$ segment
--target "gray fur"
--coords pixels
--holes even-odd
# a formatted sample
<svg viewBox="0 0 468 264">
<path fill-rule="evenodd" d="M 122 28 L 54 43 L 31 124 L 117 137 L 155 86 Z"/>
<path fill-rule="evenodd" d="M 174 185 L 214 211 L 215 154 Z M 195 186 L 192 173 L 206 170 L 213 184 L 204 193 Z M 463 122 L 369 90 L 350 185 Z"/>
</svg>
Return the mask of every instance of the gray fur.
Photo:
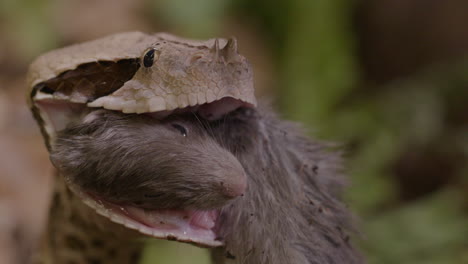
<svg viewBox="0 0 468 264">
<path fill-rule="evenodd" d="M 214 263 L 247 264 L 304 264 L 363 263 L 362 258 L 350 244 L 349 233 L 353 232 L 351 215 L 339 199 L 344 184 L 341 172 L 341 159 L 339 153 L 331 151 L 326 144 L 309 141 L 298 126 L 278 119 L 270 110 L 262 108 L 257 109 L 240 109 L 215 122 L 201 121 L 192 115 L 188 115 L 159 122 L 143 116 L 118 114 L 103 110 L 91 121 L 69 127 L 60 134 L 52 152 L 52 160 L 58 168 L 86 190 L 96 192 L 110 200 L 132 203 L 143 200 L 146 207 L 165 208 L 179 207 L 208 208 L 223 206 L 217 229 L 220 239 L 225 241 L 226 247 L 213 250 Z M 247 190 L 244 196 L 228 203 L 219 182 L 243 179 L 238 175 L 245 172 L 247 176 Z M 189 133 L 186 138 L 167 127 L 172 122 L 179 122 L 188 128 Z M 152 200 L 141 197 L 144 193 L 158 194 Z M 171 159 L 169 153 L 175 153 L 184 159 Z M 225 177 L 225 172 L 234 172 L 235 176 Z"/>
<path fill-rule="evenodd" d="M 122 204 L 132 204 L 150 209 L 192 208 L 205 209 L 220 207 L 233 198 L 226 194 L 231 186 L 245 180 L 245 173 L 241 165 L 233 155 L 213 141 L 194 119 L 196 117 L 173 118 L 160 122 L 148 116 L 132 114 L 128 115 L 106 110 L 92 112 L 78 122 L 72 124 L 59 133 L 51 152 L 51 160 L 61 173 L 83 189 L 103 199 Z M 186 127 L 187 135 L 182 135 L 173 125 Z"/>
<path fill-rule="evenodd" d="M 236 155 L 248 175 L 248 189 L 244 197 L 227 206 L 223 210 L 219 233 L 226 243 L 226 247 L 215 252 L 214 257 L 217 263 L 254 264 L 324 264 L 363 263 L 362 258 L 350 244 L 348 232 L 353 232 L 351 215 L 340 201 L 340 195 L 344 180 L 341 174 L 341 158 L 338 152 L 331 152 L 326 144 L 311 141 L 305 137 L 297 125 L 279 120 L 269 109 L 264 109 L 259 112 L 249 109 L 241 109 L 211 127 L 220 142 Z"/>
</svg>

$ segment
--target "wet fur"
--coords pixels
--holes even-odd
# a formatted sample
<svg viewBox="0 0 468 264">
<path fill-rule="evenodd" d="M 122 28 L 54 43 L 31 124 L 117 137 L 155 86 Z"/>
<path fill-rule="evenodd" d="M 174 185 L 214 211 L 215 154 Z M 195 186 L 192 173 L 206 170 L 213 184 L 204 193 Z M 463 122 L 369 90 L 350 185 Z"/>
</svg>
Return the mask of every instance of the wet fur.
<svg viewBox="0 0 468 264">
<path fill-rule="evenodd" d="M 362 263 L 360 255 L 350 244 L 349 233 L 353 232 L 351 215 L 339 198 L 343 185 L 340 155 L 325 144 L 314 142 L 307 138 L 297 125 L 279 119 L 268 109 L 263 107 L 258 110 L 248 109 L 239 109 L 217 122 L 209 122 L 188 116 L 176 120 L 190 127 L 189 131 L 196 131 L 194 138 L 187 137 L 183 144 L 178 141 L 161 142 L 151 132 L 157 124 L 133 115 L 111 114 L 110 121 L 103 122 L 100 118 L 68 129 L 61 134 L 53 150 L 52 159 L 57 167 L 68 174 L 85 189 L 105 193 L 110 197 L 120 197 L 121 201 L 133 202 L 142 199 L 148 204 L 160 206 L 201 206 L 212 207 L 217 205 L 213 197 L 219 197 L 219 185 L 211 184 L 218 181 L 216 173 L 211 172 L 214 164 L 224 169 L 235 168 L 239 162 L 247 175 L 247 190 L 245 195 L 228 204 L 224 201 L 217 234 L 225 241 L 226 247 L 212 250 L 215 263 L 249 264 L 295 264 Z M 153 147 L 162 143 L 167 150 L 176 149 L 187 154 L 188 159 L 194 159 L 192 163 L 175 164 L 167 158 L 167 151 L 157 151 Z M 155 200 L 144 200 L 140 193 L 155 191 L 154 183 L 165 192 Z M 201 169 L 205 173 L 193 175 L 194 168 Z M 166 163 L 172 164 L 170 170 L 164 168 Z M 200 190 L 194 186 L 203 186 Z M 91 133 L 95 136 L 87 138 Z M 75 172 L 70 168 L 78 168 Z M 171 170 L 176 170 L 174 176 Z"/>
</svg>

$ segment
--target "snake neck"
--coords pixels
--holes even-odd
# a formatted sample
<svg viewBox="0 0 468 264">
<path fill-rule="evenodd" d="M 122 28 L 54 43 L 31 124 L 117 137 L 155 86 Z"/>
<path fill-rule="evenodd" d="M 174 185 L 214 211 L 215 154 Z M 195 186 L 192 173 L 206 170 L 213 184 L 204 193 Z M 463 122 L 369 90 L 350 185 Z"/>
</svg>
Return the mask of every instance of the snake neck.
<svg viewBox="0 0 468 264">
<path fill-rule="evenodd" d="M 36 259 L 35 263 L 46 264 L 67 263 L 71 264 L 76 263 L 138 263 L 141 255 L 143 243 L 136 241 L 137 235 L 121 226 L 116 224 L 101 216 L 82 202 L 77 196 L 68 189 L 62 176 L 57 173 L 55 179 L 54 193 L 49 214 L 49 218 L 46 233 L 43 238 L 42 248 Z"/>
</svg>

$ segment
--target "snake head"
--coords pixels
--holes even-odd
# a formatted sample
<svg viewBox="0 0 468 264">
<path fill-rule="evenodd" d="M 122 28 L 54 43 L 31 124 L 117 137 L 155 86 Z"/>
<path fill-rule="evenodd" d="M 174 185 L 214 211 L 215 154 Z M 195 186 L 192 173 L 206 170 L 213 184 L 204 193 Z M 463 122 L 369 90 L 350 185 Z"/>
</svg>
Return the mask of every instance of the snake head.
<svg viewBox="0 0 468 264">
<path fill-rule="evenodd" d="M 238 53 L 236 39 L 212 39 L 204 41 L 185 39 L 163 33 L 151 35 L 138 32 L 129 32 L 113 35 L 52 51 L 40 56 L 31 64 L 28 74 L 28 101 L 34 116 L 38 123 L 59 174 L 65 177 L 68 188 L 86 204 L 111 220 L 150 236 L 189 242 L 204 246 L 221 246 L 212 230 L 218 215 L 218 208 L 189 208 L 166 208 L 168 203 L 162 199 L 172 192 L 144 197 L 143 202 L 167 205 L 159 210 L 150 210 L 128 205 L 130 199 L 121 194 L 119 199 L 102 199 L 103 192 L 99 191 L 94 195 L 81 184 L 86 178 L 76 179 L 70 176 L 78 170 L 74 167 L 67 171 L 61 162 L 80 141 L 60 137 L 75 124 L 84 125 L 86 130 L 90 127 L 80 118 L 95 109 L 106 109 L 128 114 L 129 124 L 138 119 L 136 114 L 143 114 L 147 118 L 162 120 L 170 115 L 191 112 L 211 122 L 240 107 L 256 107 L 256 100 L 254 94 L 252 69 L 246 59 Z M 231 153 L 220 146 L 212 145 L 219 155 L 213 156 L 213 165 L 209 169 L 219 168 L 216 175 L 222 180 L 217 181 L 219 192 L 225 199 L 213 199 L 208 196 L 203 197 L 220 206 L 240 195 L 245 189 L 245 174 L 241 165 Z M 102 160 L 111 160 L 113 151 L 94 151 L 80 157 L 75 157 L 68 164 L 75 164 L 79 158 L 102 158 L 97 164 L 102 164 Z M 164 144 L 174 144 L 178 140 L 182 142 L 184 138 L 160 123 L 159 131 L 176 137 L 164 140 Z M 112 140 L 117 149 L 122 150 L 121 146 L 130 145 L 134 151 L 123 153 L 118 157 L 126 157 L 128 153 L 136 153 L 135 160 L 140 161 L 139 149 L 134 149 L 135 144 L 117 144 Z M 159 183 L 149 169 L 149 183 L 143 187 L 160 190 L 159 186 L 152 188 L 150 183 Z M 175 157 L 185 157 L 187 146 L 181 143 Z M 56 154 L 61 142 L 72 142 L 72 146 Z M 219 157 L 224 157 L 232 166 L 227 169 L 225 164 L 218 164 Z M 118 135 L 135 131 L 134 140 L 142 130 L 127 129 Z M 91 176 L 91 184 L 96 184 L 93 171 L 85 175 Z M 211 174 L 193 170 L 203 178 Z M 185 178 L 183 173 L 173 173 L 177 179 Z M 199 197 L 200 193 L 188 193 L 187 197 Z M 207 160 L 193 162 L 193 168 Z M 191 201 L 177 200 L 177 204 L 186 204 Z M 141 147 L 148 148 L 156 139 Z M 124 199 L 126 206 L 116 205 Z M 104 189 L 119 190 L 106 185 Z M 223 180 L 232 175 L 231 182 Z M 152 126 L 150 134 L 156 136 Z M 124 125 L 109 128 L 106 132 Z M 195 155 L 199 160 L 204 155 Z M 158 162 L 144 162 L 153 165 Z M 192 190 L 199 190 L 200 184 Z M 207 146 L 202 140 L 200 145 Z M 84 136 L 81 130 L 78 136 Z M 161 168 L 168 167 L 162 164 Z M 206 186 L 211 186 L 205 181 Z"/>
<path fill-rule="evenodd" d="M 214 120 L 241 106 L 256 107 L 253 84 L 253 75 L 251 65 L 237 50 L 237 41 L 233 38 L 228 40 L 219 38 L 204 41 L 185 39 L 164 33 L 150 35 L 139 32 L 130 32 L 112 35 L 95 40 L 70 46 L 49 52 L 39 57 L 31 64 L 28 74 L 29 95 L 28 100 L 49 147 L 58 130 L 62 129 L 85 108 L 102 108 L 129 113 L 158 113 L 165 116 L 179 109 L 196 111 L 208 119 Z"/>
</svg>

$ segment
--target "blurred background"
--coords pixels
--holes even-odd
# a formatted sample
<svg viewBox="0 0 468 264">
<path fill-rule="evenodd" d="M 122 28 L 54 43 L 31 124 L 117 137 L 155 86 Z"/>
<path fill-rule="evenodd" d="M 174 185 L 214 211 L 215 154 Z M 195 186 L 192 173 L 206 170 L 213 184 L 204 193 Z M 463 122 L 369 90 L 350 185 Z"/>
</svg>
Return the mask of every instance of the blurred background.
<svg viewBox="0 0 468 264">
<path fill-rule="evenodd" d="M 0 0 L 0 263 L 8 263 L 30 250 L 45 221 L 45 211 L 51 187 L 49 160 L 38 129 L 25 103 L 25 75 L 29 63 L 41 53 L 51 49 L 121 31 L 136 30 L 150 32 L 165 31 L 188 37 L 201 38 L 237 36 L 240 50 L 254 66 L 257 95 L 273 98 L 282 116 L 304 123 L 317 138 L 341 142 L 346 150 L 351 185 L 346 194 L 347 202 L 360 218 L 360 226 L 364 236 L 358 243 L 370 263 L 468 263 L 468 1 L 464 0 L 235 0 L 6 0 Z M 209 263 L 206 251 L 178 243 L 150 241 L 142 263 Z M 21 251 L 14 251 L 18 244 Z"/>
</svg>

